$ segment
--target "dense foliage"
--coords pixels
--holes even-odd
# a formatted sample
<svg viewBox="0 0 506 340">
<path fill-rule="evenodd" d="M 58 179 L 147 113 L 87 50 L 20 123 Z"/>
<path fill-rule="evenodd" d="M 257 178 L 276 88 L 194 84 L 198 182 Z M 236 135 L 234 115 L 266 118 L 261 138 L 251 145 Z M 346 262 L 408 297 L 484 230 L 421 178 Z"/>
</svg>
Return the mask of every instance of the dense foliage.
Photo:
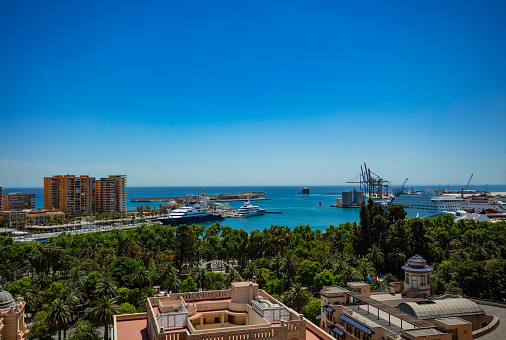
<svg viewBox="0 0 506 340">
<path fill-rule="evenodd" d="M 89 320 L 109 326 L 114 314 L 146 311 L 146 298 L 154 294 L 153 285 L 168 291 L 194 291 L 200 289 L 227 289 L 234 280 L 255 278 L 262 288 L 310 318 L 315 317 L 317 300 L 312 297 L 325 285 L 337 284 L 344 285 L 349 281 L 362 280 L 370 282 L 373 289 L 386 289 L 387 282 L 403 278 L 401 267 L 409 257 L 419 253 L 435 269 L 431 274 L 432 293 L 452 292 L 506 302 L 506 221 L 494 223 L 467 221 L 454 222 L 451 216 L 404 219 L 405 213 L 401 206 L 392 206 L 385 210 L 370 200 L 360 210 L 360 223 L 351 222 L 329 227 L 325 231 L 313 230 L 307 224 L 292 228 L 274 225 L 250 233 L 216 223 L 207 228 L 198 225 L 173 227 L 158 225 L 127 230 L 117 230 L 107 233 L 93 233 L 74 235 L 63 233 L 42 243 L 15 243 L 9 237 L 0 237 L 0 283 L 15 296 L 20 295 L 27 300 L 29 313 L 45 312 L 35 321 L 33 329 L 65 332 L 67 325 L 76 324 L 76 313 L 83 313 Z M 229 270 L 225 275 L 200 268 L 199 264 L 214 259 L 220 259 L 234 264 L 235 270 Z M 383 277 L 383 281 L 375 280 L 377 275 Z"/>
</svg>

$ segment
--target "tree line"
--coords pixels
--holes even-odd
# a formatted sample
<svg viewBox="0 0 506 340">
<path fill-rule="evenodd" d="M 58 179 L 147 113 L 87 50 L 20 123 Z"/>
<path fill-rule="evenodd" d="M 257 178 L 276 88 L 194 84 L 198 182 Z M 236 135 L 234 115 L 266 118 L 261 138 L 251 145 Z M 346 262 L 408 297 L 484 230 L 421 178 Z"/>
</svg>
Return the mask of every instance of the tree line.
<svg viewBox="0 0 506 340">
<path fill-rule="evenodd" d="M 84 319 L 108 328 L 115 313 L 145 312 L 147 297 L 155 295 L 154 285 L 162 290 L 175 292 L 186 291 L 228 289 L 232 281 L 256 279 L 261 288 L 291 307 L 303 313 L 313 322 L 320 311 L 320 302 L 316 297 L 323 286 L 362 280 L 370 283 L 375 290 L 386 290 L 389 282 L 403 280 L 402 267 L 410 256 L 420 254 L 434 270 L 431 274 L 432 294 L 451 292 L 500 301 L 506 301 L 506 222 L 453 221 L 451 216 L 445 215 L 432 218 L 406 218 L 402 206 L 391 206 L 386 209 L 369 199 L 360 209 L 360 221 L 343 223 L 338 226 L 331 225 L 324 231 L 303 224 L 293 228 L 273 225 L 249 232 L 216 223 L 208 227 L 197 225 L 164 226 L 159 224 L 152 226 L 144 225 L 135 229 L 73 235 L 63 233 L 44 242 L 15 243 L 10 237 L 0 237 L 0 283 L 15 296 L 23 296 L 27 302 L 27 312 L 35 314 L 30 333 L 30 339 L 43 339 L 43 335 L 58 331 L 65 335 L 68 326 Z M 234 268 L 224 273 L 207 270 L 199 265 L 216 258 L 231 263 Z M 82 321 L 76 331 L 91 330 L 90 324 Z M 381 275 L 383 281 L 375 280 Z"/>
</svg>

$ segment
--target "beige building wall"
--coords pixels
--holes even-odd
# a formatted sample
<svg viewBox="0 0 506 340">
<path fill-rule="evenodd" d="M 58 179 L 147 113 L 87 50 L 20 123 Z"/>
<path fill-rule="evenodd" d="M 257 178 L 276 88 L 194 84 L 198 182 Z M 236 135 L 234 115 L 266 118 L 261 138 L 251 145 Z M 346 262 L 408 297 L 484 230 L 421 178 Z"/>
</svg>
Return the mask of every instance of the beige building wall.
<svg viewBox="0 0 506 340">
<path fill-rule="evenodd" d="M 10 193 L 3 195 L 3 200 L 2 209 L 3 211 L 12 210 L 16 210 L 31 209 L 35 208 L 35 194 L 24 194 L 20 192 L 15 193 Z"/>
<path fill-rule="evenodd" d="M 58 175 L 44 178 L 44 209 L 50 210 L 54 208 L 62 211 L 67 214 L 80 212 L 85 213 L 92 213 L 95 209 L 95 198 L 94 194 L 95 188 L 95 178 L 87 175 L 82 175 L 78 177 L 74 175 Z"/>
<path fill-rule="evenodd" d="M 232 303 L 243 304 L 247 304 L 254 300 L 254 298 L 258 296 L 258 284 L 251 282 L 232 282 L 231 299 Z"/>
<path fill-rule="evenodd" d="M 25 304 L 23 301 L 20 308 L 10 311 L 2 311 L 0 317 L 3 318 L 3 323 L 2 336 L 1 340 L 25 340 L 29 331 L 24 321 L 25 313 Z"/>
<path fill-rule="evenodd" d="M 127 180 L 127 176 L 125 175 L 109 175 L 109 179 L 116 181 L 115 202 L 115 211 L 119 212 L 123 212 L 126 211 L 126 194 Z"/>
<path fill-rule="evenodd" d="M 115 200 L 116 194 L 116 181 L 106 178 L 95 181 L 95 212 L 114 212 L 116 208 L 116 204 Z"/>
</svg>

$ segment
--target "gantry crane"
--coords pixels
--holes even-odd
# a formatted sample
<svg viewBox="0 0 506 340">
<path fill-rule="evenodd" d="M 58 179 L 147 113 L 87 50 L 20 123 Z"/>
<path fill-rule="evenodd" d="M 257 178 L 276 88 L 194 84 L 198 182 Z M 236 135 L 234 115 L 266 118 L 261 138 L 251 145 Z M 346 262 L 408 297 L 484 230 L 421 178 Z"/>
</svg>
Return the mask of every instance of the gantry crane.
<svg viewBox="0 0 506 340">
<path fill-rule="evenodd" d="M 360 189 L 364 191 L 364 195 L 369 198 L 376 198 L 383 199 L 383 197 L 388 197 L 389 191 L 390 182 L 386 180 L 380 176 L 371 171 L 364 161 L 364 167 L 361 166 L 361 173 L 353 179 L 346 183 L 360 183 Z M 360 179 L 357 181 L 355 180 Z"/>
</svg>

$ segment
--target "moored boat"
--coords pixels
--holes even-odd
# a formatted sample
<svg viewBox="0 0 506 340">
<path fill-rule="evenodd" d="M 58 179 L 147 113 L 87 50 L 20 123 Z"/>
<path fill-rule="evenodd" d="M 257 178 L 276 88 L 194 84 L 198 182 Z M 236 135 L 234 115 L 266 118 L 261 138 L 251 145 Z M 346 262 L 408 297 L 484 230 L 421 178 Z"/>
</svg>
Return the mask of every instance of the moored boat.
<svg viewBox="0 0 506 340">
<path fill-rule="evenodd" d="M 214 214 L 209 211 L 206 207 L 200 204 L 193 202 L 188 202 L 185 206 L 171 211 L 167 217 L 157 219 L 163 224 L 168 225 L 177 226 L 183 224 L 189 224 L 211 222 L 224 220 L 224 217 L 220 214 Z"/>
<path fill-rule="evenodd" d="M 266 209 L 259 208 L 258 206 L 253 206 L 250 202 L 249 200 L 242 205 L 234 214 L 233 217 L 245 217 L 261 215 L 265 213 Z"/>
</svg>

